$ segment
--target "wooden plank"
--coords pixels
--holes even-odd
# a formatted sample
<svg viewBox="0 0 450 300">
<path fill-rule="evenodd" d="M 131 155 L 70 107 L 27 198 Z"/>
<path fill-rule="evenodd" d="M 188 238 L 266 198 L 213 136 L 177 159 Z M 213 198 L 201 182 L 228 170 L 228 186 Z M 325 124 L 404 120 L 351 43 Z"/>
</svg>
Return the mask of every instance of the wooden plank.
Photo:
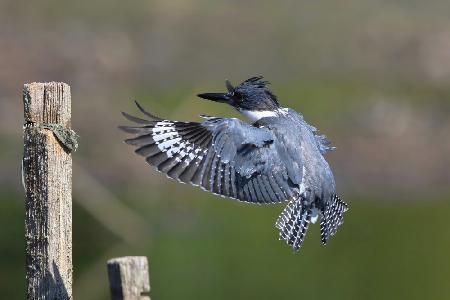
<svg viewBox="0 0 450 300">
<path fill-rule="evenodd" d="M 70 87 L 64 83 L 49 82 L 25 84 L 23 97 L 25 122 L 24 133 L 23 182 L 26 194 L 25 207 L 26 211 L 25 222 L 26 246 L 26 271 L 27 299 L 72 299 L 72 159 L 70 154 L 50 128 L 54 126 L 64 129 L 70 129 L 71 109 L 71 102 Z"/>
<path fill-rule="evenodd" d="M 111 300 L 150 300 L 148 294 L 150 291 L 148 264 L 147 258 L 142 256 L 129 256 L 125 257 L 115 258 L 108 260 L 107 265 L 111 294 Z"/>
</svg>

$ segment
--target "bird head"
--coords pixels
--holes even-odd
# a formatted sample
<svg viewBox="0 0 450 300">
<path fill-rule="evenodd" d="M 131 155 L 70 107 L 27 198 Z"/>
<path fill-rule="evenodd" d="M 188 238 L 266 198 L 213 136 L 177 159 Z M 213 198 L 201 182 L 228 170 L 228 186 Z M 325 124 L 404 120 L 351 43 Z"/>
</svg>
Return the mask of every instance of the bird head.
<svg viewBox="0 0 450 300">
<path fill-rule="evenodd" d="M 249 78 L 235 87 L 227 80 L 226 85 L 228 92 L 226 93 L 206 93 L 198 94 L 198 97 L 209 100 L 222 103 L 226 103 L 232 106 L 239 111 L 248 115 L 262 114 L 264 112 L 274 112 L 279 109 L 279 105 L 276 96 L 269 90 L 267 86 L 269 83 L 263 80 L 262 76 Z"/>
</svg>

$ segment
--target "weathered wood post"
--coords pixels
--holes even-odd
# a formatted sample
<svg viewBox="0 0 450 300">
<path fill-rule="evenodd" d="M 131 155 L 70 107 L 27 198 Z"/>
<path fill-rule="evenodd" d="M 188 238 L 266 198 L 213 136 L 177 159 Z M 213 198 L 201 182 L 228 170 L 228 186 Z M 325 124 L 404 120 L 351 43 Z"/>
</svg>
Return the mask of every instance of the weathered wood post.
<svg viewBox="0 0 450 300">
<path fill-rule="evenodd" d="M 23 182 L 26 194 L 25 208 L 26 212 L 25 224 L 26 234 L 26 269 L 27 299 L 72 299 L 72 160 L 70 152 L 74 149 L 74 133 L 70 130 L 71 122 L 71 102 L 70 87 L 64 83 L 37 83 L 25 84 L 23 96 L 25 121 L 24 132 Z"/>
<path fill-rule="evenodd" d="M 115 258 L 108 260 L 107 265 L 112 300 L 150 300 L 148 294 L 150 291 L 148 264 L 147 258 L 142 256 L 129 256 L 125 257 Z"/>
</svg>

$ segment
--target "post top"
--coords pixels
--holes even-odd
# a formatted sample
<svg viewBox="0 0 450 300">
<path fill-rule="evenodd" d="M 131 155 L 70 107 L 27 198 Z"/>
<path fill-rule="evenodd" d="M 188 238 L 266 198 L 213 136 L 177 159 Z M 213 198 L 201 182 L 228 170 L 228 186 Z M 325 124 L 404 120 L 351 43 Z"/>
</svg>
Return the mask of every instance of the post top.
<svg viewBox="0 0 450 300">
<path fill-rule="evenodd" d="M 145 256 L 126 256 L 122 257 L 112 258 L 107 261 L 107 264 L 120 264 L 132 262 L 141 262 L 145 264 L 147 264 L 147 257 Z"/>
<path fill-rule="evenodd" d="M 23 92 L 24 110 L 24 114 L 25 122 L 52 124 L 60 124 L 67 128 L 70 128 L 71 109 L 71 102 L 70 87 L 68 84 L 60 82 L 54 82 L 42 83 L 32 82 L 34 83 L 25 84 Z"/>
</svg>

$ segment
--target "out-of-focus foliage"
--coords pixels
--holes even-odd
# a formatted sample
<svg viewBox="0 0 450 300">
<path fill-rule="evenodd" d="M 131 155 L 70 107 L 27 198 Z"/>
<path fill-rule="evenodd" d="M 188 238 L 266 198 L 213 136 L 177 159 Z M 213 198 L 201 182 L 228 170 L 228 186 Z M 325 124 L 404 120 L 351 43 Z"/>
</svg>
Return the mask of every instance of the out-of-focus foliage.
<svg viewBox="0 0 450 300">
<path fill-rule="evenodd" d="M 20 181 L 20 161 L 22 154 L 22 84 L 34 81 L 64 81 L 72 86 L 73 127 L 81 137 L 80 148 L 74 155 L 74 293 L 78 299 L 108 299 L 105 261 L 113 255 L 148 255 L 151 269 L 152 297 L 158 299 L 287 299 L 295 298 L 338 299 L 448 299 L 450 232 L 446 223 L 450 215 L 450 87 L 450 2 L 441 0 L 380 2 L 371 0 L 355 1 L 116 1 L 24 1 L 0 0 L 0 299 L 24 299 L 24 256 L 23 193 Z M 278 240 L 273 224 L 282 206 L 261 207 L 228 201 L 171 181 L 152 170 L 121 141 L 125 136 L 115 128 L 125 122 L 120 115 L 121 110 L 136 112 L 132 102 L 135 98 L 155 114 L 174 119 L 196 119 L 198 114 L 237 116 L 231 109 L 195 98 L 196 93 L 223 90 L 226 77 L 235 83 L 253 75 L 264 75 L 283 104 L 299 111 L 333 141 L 338 150 L 327 156 L 335 173 L 340 194 L 350 205 L 344 226 L 325 248 L 320 245 L 317 225 L 313 227 L 300 253 L 295 254 Z"/>
</svg>

